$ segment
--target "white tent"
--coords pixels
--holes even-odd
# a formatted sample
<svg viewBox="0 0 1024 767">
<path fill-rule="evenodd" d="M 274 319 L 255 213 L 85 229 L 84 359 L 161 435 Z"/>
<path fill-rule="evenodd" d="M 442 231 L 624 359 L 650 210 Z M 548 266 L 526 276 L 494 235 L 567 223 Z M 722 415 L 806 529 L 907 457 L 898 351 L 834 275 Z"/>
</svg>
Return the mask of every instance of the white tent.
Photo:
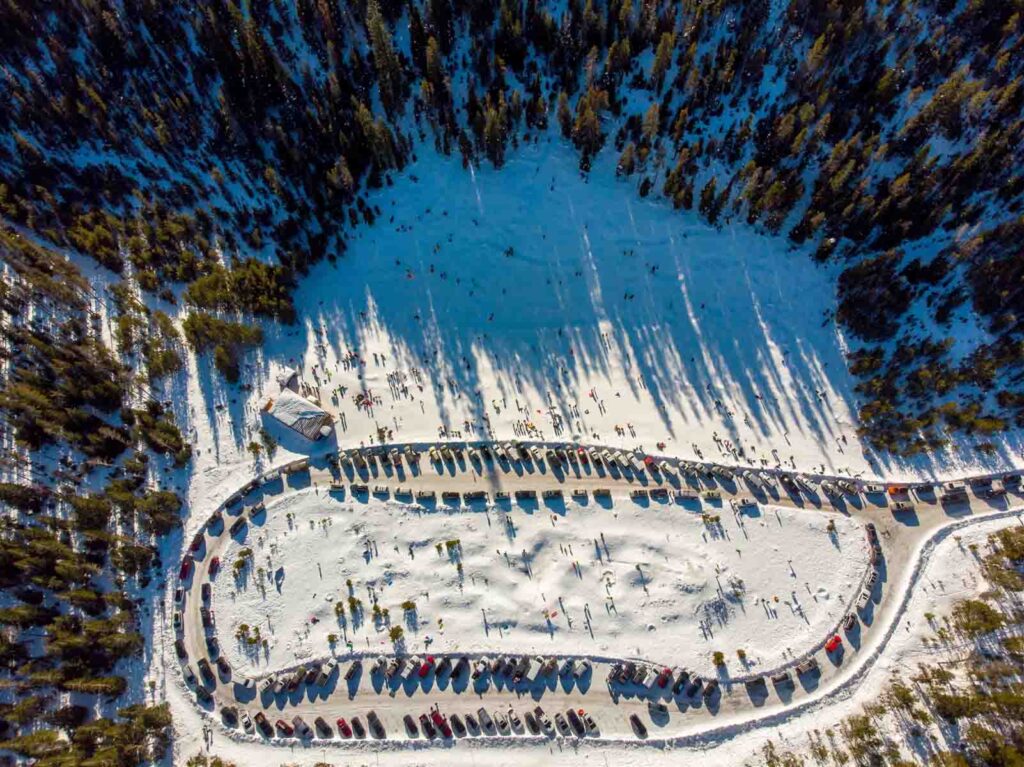
<svg viewBox="0 0 1024 767">
<path fill-rule="evenodd" d="M 318 406 L 301 396 L 288 389 L 284 389 L 278 397 L 269 400 L 263 409 L 265 413 L 311 440 L 315 440 L 330 433 L 332 422 L 331 416 Z"/>
<path fill-rule="evenodd" d="M 282 390 L 292 388 L 292 385 L 298 374 L 296 369 L 291 368 L 284 368 L 277 377 L 277 382 Z"/>
</svg>

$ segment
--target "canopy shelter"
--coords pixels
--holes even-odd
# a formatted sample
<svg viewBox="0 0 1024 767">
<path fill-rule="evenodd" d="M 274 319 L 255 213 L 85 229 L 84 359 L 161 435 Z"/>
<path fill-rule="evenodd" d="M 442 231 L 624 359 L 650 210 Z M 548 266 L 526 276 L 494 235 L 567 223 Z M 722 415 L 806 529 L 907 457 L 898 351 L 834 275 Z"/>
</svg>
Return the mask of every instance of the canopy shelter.
<svg viewBox="0 0 1024 767">
<path fill-rule="evenodd" d="M 318 406 L 289 389 L 285 389 L 275 398 L 269 399 L 263 409 L 264 413 L 311 440 L 316 440 L 331 433 L 332 420 L 329 414 Z"/>
</svg>

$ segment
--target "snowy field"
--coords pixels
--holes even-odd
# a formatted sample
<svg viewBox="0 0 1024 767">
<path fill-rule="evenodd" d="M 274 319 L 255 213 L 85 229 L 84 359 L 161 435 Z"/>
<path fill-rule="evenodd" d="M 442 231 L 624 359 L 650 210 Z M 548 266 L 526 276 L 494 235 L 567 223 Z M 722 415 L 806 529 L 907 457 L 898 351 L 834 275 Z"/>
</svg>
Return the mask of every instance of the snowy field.
<svg viewBox="0 0 1024 767">
<path fill-rule="evenodd" d="M 643 658 L 710 670 L 713 650 L 724 651 L 734 674 L 746 667 L 771 667 L 819 642 L 845 613 L 868 565 L 862 526 L 840 515 L 779 509 L 756 510 L 737 518 L 725 511 L 714 525 L 692 511 L 644 509 L 622 500 L 611 509 L 569 503 L 565 512 L 433 511 L 382 501 L 354 505 L 308 489 L 286 495 L 269 506 L 266 524 L 251 529 L 248 538 L 229 547 L 224 562 L 233 562 L 241 546 L 254 548 L 254 567 L 236 583 L 226 569 L 213 592 L 221 644 L 233 666 L 254 674 L 329 654 L 328 634 L 338 635 L 337 651 L 393 651 L 387 628 L 402 625 L 408 651 L 531 652 Z M 239 624 L 259 625 L 268 649 L 251 649 L 232 638 Z M 348 600 L 350 593 L 363 602 L 363 617 L 336 619 L 334 605 Z M 389 615 L 373 619 L 372 596 Z M 746 665 L 736 658 L 738 648 L 746 651 Z M 416 609 L 401 608 L 409 600 Z"/>
<path fill-rule="evenodd" d="M 581 180 L 573 154 L 556 141 L 521 149 L 502 170 L 463 171 L 459 161 L 427 153 L 391 186 L 369 198 L 380 212 L 375 226 L 357 229 L 347 255 L 334 266 L 322 264 L 302 283 L 295 302 L 307 311 L 302 334 L 280 338 L 270 348 L 275 360 L 301 366 L 304 380 L 318 386 L 321 403 L 340 416 L 339 440 L 346 444 L 375 442 L 381 426 L 393 440 L 530 436 L 606 442 L 652 450 L 662 441 L 671 453 L 769 465 L 864 469 L 864 461 L 854 442 L 849 386 L 836 328 L 827 320 L 835 277 L 784 242 L 736 226 L 719 231 L 661 203 L 644 202 L 606 167 Z M 369 395 L 369 406 L 357 405 L 359 394 Z"/>
<path fill-rule="evenodd" d="M 298 368 L 305 392 L 338 417 L 338 441 L 345 445 L 452 438 L 521 437 L 576 439 L 663 451 L 682 457 L 824 472 L 908 477 L 963 470 L 978 463 L 977 456 L 937 456 L 909 466 L 863 452 L 855 436 L 856 404 L 845 362 L 845 340 L 833 320 L 835 266 L 817 266 L 805 250 L 726 219 L 721 231 L 701 223 L 697 215 L 637 196 L 630 181 L 616 180 L 606 152 L 588 179 L 580 178 L 574 153 L 554 137 L 514 152 L 504 169 L 463 169 L 460 161 L 427 151 L 389 186 L 369 194 L 377 222 L 351 231 L 348 252 L 334 264 L 324 261 L 302 280 L 295 297 L 300 314 L 299 328 L 266 327 L 267 345 L 246 376 L 254 388 L 246 403 L 230 402 L 212 370 L 195 369 L 203 390 L 190 400 L 208 416 L 193 420 L 198 438 L 211 428 L 218 457 L 242 450 L 260 424 L 259 407 L 278 390 L 273 380 L 283 368 Z M 305 453 L 310 445 L 279 433 L 285 449 Z"/>
</svg>

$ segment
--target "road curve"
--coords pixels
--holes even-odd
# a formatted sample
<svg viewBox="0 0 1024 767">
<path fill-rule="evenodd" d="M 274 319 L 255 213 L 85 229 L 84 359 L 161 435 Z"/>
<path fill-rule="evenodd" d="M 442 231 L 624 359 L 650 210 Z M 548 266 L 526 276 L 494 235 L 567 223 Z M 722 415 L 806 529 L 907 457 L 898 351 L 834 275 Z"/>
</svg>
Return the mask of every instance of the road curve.
<svg viewBox="0 0 1024 767">
<path fill-rule="evenodd" d="M 402 720 L 407 713 L 415 719 L 435 705 L 445 714 L 475 712 L 483 704 L 490 714 L 514 708 L 520 715 L 540 704 L 550 718 L 557 711 L 585 709 L 596 719 L 599 732 L 586 735 L 587 743 L 617 743 L 636 738 L 628 717 L 635 713 L 648 728 L 648 745 L 692 745 L 750 728 L 776 724 L 852 691 L 882 651 L 911 595 L 915 581 L 936 543 L 958 527 L 1013 512 L 1005 495 L 984 499 L 985 490 L 962 494 L 944 508 L 954 521 L 939 510 L 942 490 L 923 486 L 891 488 L 908 507 L 894 514 L 887 492 L 863 494 L 849 479 L 699 465 L 658 457 L 647 462 L 623 455 L 620 461 L 600 461 L 600 448 L 586 448 L 586 461 L 575 444 L 563 459 L 543 453 L 556 445 L 531 445 L 541 452 L 515 460 L 483 457 L 477 448 L 428 460 L 427 446 L 390 446 L 332 454 L 311 462 L 303 459 L 267 473 L 230 496 L 197 533 L 190 572 L 180 583 L 184 594 L 178 638 L 187 657 L 182 667 L 196 674 L 189 688 L 207 690 L 209 699 L 196 701 L 207 714 L 233 709 L 264 713 L 271 723 L 299 716 L 308 724 L 321 715 L 332 729 L 332 737 L 312 740 L 318 747 L 360 742 L 341 738 L 334 724 L 337 717 L 364 717 L 374 709 L 387 732 L 379 747 L 426 746 L 421 733 L 411 742 Z M 302 685 L 292 694 L 272 695 L 245 689 L 211 663 L 214 678 L 206 681 L 196 668 L 201 659 L 213 661 L 201 615 L 209 564 L 233 540 L 228 531 L 246 513 L 245 501 L 272 494 L 281 471 L 308 474 L 311 484 L 328 484 L 358 501 L 370 494 L 410 497 L 432 493 L 444 503 L 463 503 L 464 494 L 485 491 L 501 506 L 557 502 L 558 498 L 540 500 L 545 491 L 609 491 L 611 503 L 665 503 L 710 505 L 715 508 L 749 502 L 844 513 L 874 527 L 880 544 L 873 598 L 844 644 L 845 657 L 830 656 L 823 647 L 831 632 L 805 651 L 817 660 L 818 674 L 797 675 L 789 663 L 792 685 L 747 684 L 751 679 L 718 673 L 721 690 L 707 699 L 634 685 L 608 687 L 605 681 L 614 658 L 590 657 L 594 670 L 579 682 L 552 677 L 513 684 L 502 678 L 483 687 L 483 680 L 412 675 L 397 681 L 369 674 L 370 664 L 350 683 L 343 678 L 352 653 L 325 686 Z M 538 743 L 558 735 L 531 735 L 524 729 L 488 739 L 505 745 Z M 276 733 L 267 743 L 296 743 Z M 536 491 L 537 499 L 519 498 L 516 491 Z M 837 492 L 836 481 L 846 482 L 847 492 Z M 233 737 L 247 737 L 243 731 L 229 727 Z M 698 670 L 707 678 L 715 674 L 711 668 Z M 444 493 L 458 497 L 444 502 Z M 829 496 L 819 489 L 831 485 Z"/>
</svg>

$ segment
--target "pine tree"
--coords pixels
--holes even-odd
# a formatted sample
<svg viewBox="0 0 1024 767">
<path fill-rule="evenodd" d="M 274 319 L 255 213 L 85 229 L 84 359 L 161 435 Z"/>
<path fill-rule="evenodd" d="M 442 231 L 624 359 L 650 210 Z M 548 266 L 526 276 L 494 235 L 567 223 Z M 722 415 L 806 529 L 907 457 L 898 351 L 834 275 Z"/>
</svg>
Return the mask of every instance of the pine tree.
<svg viewBox="0 0 1024 767">
<path fill-rule="evenodd" d="M 635 154 L 635 147 L 633 143 L 629 141 L 626 145 L 620 157 L 616 167 L 616 175 L 624 175 L 629 176 L 634 172 L 636 163 Z"/>
<path fill-rule="evenodd" d="M 409 12 L 410 16 L 409 23 L 410 49 L 413 63 L 420 72 L 426 72 L 426 53 L 427 37 L 420 12 L 416 3 L 409 3 Z"/>
<path fill-rule="evenodd" d="M 366 25 L 372 48 L 382 103 L 389 114 L 399 109 L 402 103 L 404 80 L 401 64 L 392 44 L 392 38 L 381 13 L 377 0 L 368 0 L 366 16 Z"/>
<path fill-rule="evenodd" d="M 572 135 L 572 114 L 569 107 L 567 95 L 564 90 L 559 92 L 557 106 L 557 115 L 563 137 L 568 138 Z"/>
<path fill-rule="evenodd" d="M 702 190 L 700 196 L 699 212 L 707 218 L 711 224 L 715 223 L 713 218 L 715 209 L 716 199 L 716 180 L 713 176 L 705 185 Z"/>
<path fill-rule="evenodd" d="M 675 43 L 675 34 L 668 32 L 664 32 L 661 36 L 652 65 L 650 75 L 653 87 L 656 93 L 660 91 L 664 83 L 665 76 L 671 64 L 673 51 Z"/>
</svg>

